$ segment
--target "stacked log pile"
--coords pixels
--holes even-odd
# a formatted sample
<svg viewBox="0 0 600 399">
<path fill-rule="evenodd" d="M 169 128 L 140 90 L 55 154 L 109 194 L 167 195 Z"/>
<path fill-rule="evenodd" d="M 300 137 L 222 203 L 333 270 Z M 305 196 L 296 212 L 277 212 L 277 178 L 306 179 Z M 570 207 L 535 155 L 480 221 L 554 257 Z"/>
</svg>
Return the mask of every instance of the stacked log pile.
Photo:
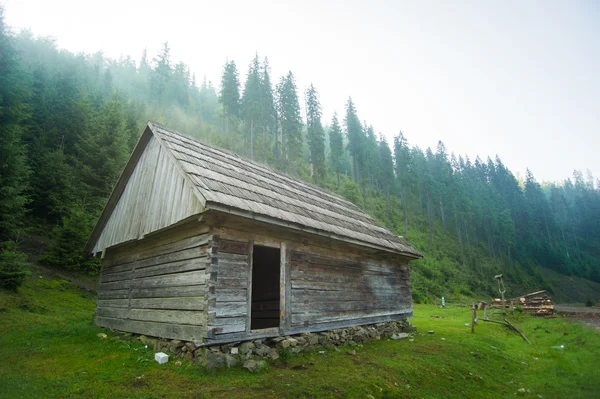
<svg viewBox="0 0 600 399">
<path fill-rule="evenodd" d="M 539 317 L 556 317 L 556 313 L 554 303 L 551 297 L 547 294 L 545 290 L 534 292 L 520 297 L 502 300 L 503 299 L 496 298 L 492 299 L 491 302 L 492 306 L 498 308 L 509 308 L 513 309 L 516 307 L 522 308 L 525 313 L 533 313 Z"/>
</svg>

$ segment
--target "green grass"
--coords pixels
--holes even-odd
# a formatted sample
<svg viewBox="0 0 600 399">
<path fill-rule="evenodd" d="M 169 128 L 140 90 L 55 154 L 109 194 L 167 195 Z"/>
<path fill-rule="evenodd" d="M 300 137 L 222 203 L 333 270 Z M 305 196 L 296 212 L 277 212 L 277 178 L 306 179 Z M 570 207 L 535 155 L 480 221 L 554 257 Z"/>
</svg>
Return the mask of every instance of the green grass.
<svg viewBox="0 0 600 399">
<path fill-rule="evenodd" d="M 412 342 L 408 340 L 383 340 L 352 348 L 327 349 L 325 355 L 314 351 L 291 357 L 287 365 L 273 364 L 264 372 L 252 375 L 241 368 L 209 372 L 187 363 L 177 367 L 173 361 L 159 367 L 153 360 L 153 351 L 142 346 L 140 342 L 108 332 L 93 325 L 94 297 L 61 280 L 48 280 L 34 273 L 18 293 L 0 292 L 0 398 L 48 397 L 147 398 L 236 398 L 265 398 L 269 397 L 308 398 L 374 397 L 379 398 L 478 398 L 514 397 L 519 388 L 530 389 L 523 397 L 539 398 L 596 398 L 600 389 L 600 335 L 577 323 L 558 318 L 546 320 L 520 315 L 511 319 L 531 339 L 532 345 L 527 344 L 516 334 L 499 325 L 479 322 L 475 334 L 470 334 L 470 310 L 466 308 L 440 309 L 430 305 L 416 305 L 414 323 L 419 329 Z M 107 332 L 108 339 L 97 338 L 98 332 Z M 345 353 L 356 348 L 356 357 Z M 565 349 L 552 349 L 557 345 L 564 345 Z M 436 334 L 426 334 L 431 328 Z M 431 318 L 434 314 L 445 318 Z"/>
</svg>

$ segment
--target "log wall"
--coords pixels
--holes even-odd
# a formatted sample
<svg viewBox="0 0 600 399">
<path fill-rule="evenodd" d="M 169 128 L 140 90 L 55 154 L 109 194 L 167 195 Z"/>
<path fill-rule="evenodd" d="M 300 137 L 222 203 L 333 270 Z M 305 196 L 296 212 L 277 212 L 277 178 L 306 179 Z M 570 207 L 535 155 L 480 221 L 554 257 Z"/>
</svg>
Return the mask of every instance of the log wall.
<svg viewBox="0 0 600 399">
<path fill-rule="evenodd" d="M 207 304 L 206 291 L 208 258 L 207 253 L 209 237 L 208 231 L 199 233 L 196 229 L 187 230 L 182 226 L 177 233 L 167 233 L 155 238 L 149 238 L 108 251 L 102 267 L 101 272 L 95 321 L 97 325 L 146 335 L 191 341 L 203 341 L 207 335 Z"/>
<path fill-rule="evenodd" d="M 311 331 L 328 328 L 364 324 L 366 320 L 390 321 L 403 319 L 412 313 L 412 303 L 408 268 L 406 264 L 395 264 L 366 257 L 361 260 L 350 260 L 343 257 L 333 257 L 314 254 L 307 252 L 291 251 L 291 330 L 304 329 Z"/>
<path fill-rule="evenodd" d="M 250 264 L 252 257 L 252 242 L 221 239 L 217 234 L 210 243 L 209 252 L 210 263 L 208 287 L 208 306 L 209 338 L 219 340 L 231 334 L 242 333 L 249 329 L 249 306 L 251 281 Z"/>
</svg>

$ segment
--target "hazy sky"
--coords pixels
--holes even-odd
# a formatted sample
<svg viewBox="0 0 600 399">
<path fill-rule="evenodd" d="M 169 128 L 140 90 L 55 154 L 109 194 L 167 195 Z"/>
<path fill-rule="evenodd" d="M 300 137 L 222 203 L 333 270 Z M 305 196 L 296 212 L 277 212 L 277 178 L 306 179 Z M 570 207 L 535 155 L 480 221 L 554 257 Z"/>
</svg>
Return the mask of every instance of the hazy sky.
<svg viewBox="0 0 600 399">
<path fill-rule="evenodd" d="M 173 62 L 184 61 L 201 81 L 203 75 L 217 84 L 226 58 L 236 60 L 243 83 L 248 66 L 256 51 L 261 57 L 269 56 L 274 82 L 289 69 L 295 74 L 300 91 L 312 82 L 319 91 L 327 124 L 334 111 L 342 114 L 349 95 L 356 103 L 360 118 L 371 124 L 390 141 L 401 129 L 412 145 L 434 148 L 441 139 L 449 151 L 483 158 L 499 156 L 510 169 L 522 175 L 528 166 L 539 180 L 562 180 L 576 169 L 600 172 L 600 2 L 596 1 L 349 1 L 180 1 L 0 0 L 4 5 L 7 24 L 15 28 L 29 28 L 34 34 L 55 36 L 58 46 L 73 51 L 95 52 L 101 50 L 108 56 L 130 55 L 138 61 L 145 46 L 150 56 L 155 55 L 163 42 L 170 41 Z"/>
</svg>

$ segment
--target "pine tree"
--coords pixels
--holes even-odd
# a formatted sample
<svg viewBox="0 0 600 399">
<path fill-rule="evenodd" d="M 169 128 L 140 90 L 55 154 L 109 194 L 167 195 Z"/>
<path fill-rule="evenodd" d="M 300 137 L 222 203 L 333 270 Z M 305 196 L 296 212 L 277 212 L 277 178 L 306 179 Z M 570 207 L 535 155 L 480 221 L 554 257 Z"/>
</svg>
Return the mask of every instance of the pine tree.
<svg viewBox="0 0 600 399">
<path fill-rule="evenodd" d="M 358 118 L 355 106 L 351 98 L 349 98 L 346 105 L 346 115 L 344 121 L 348 143 L 348 149 L 352 158 L 353 176 L 354 181 L 359 183 L 361 179 L 361 170 L 363 166 L 364 140 L 365 137 L 362 128 L 360 121 Z"/>
<path fill-rule="evenodd" d="M 172 69 L 170 62 L 170 48 L 168 42 L 165 42 L 162 49 L 156 58 L 152 59 L 155 65 L 150 75 L 151 93 L 160 104 L 163 104 L 167 102 L 165 95 L 171 79 Z"/>
<path fill-rule="evenodd" d="M 225 65 L 221 80 L 221 90 L 219 96 L 219 101 L 222 105 L 225 119 L 225 129 L 226 133 L 229 133 L 229 126 L 232 120 L 240 117 L 240 86 L 238 74 L 235 62 L 233 61 L 228 61 Z"/>
<path fill-rule="evenodd" d="M 290 70 L 287 75 L 281 78 L 277 88 L 277 102 L 278 120 L 281 132 L 281 145 L 282 151 L 280 163 L 282 168 L 290 172 L 296 168 L 301 159 L 302 153 L 302 123 L 296 85 L 294 77 Z"/>
<path fill-rule="evenodd" d="M 330 153 L 333 169 L 337 177 L 337 188 L 340 189 L 340 175 L 342 168 L 342 159 L 344 151 L 343 144 L 343 134 L 340 126 L 338 120 L 337 115 L 338 114 L 334 113 L 329 131 L 329 135 Z"/>
<path fill-rule="evenodd" d="M 325 135 L 321 120 L 322 113 L 317 91 L 312 84 L 306 93 L 307 99 L 307 132 L 310 155 L 310 161 L 313 173 L 313 183 L 323 182 L 326 174 L 325 165 Z"/>
<path fill-rule="evenodd" d="M 382 189 L 385 194 L 386 198 L 386 216 L 389 220 L 389 199 L 394 181 L 394 165 L 393 160 L 392 153 L 389 146 L 387 142 L 382 135 L 380 135 L 379 146 L 379 157 L 381 169 L 380 177 L 380 181 Z"/>
<path fill-rule="evenodd" d="M 258 55 L 256 55 L 249 67 L 243 94 L 240 105 L 242 118 L 245 123 L 247 148 L 250 148 L 250 159 L 255 160 L 255 146 L 257 131 L 261 120 L 263 105 L 261 101 L 261 93 L 262 89 L 260 73 L 260 65 Z"/>
<path fill-rule="evenodd" d="M 263 144 L 265 148 L 274 141 L 276 144 L 277 140 L 276 112 L 272 85 L 270 75 L 270 68 L 266 56 L 261 67 L 260 75 L 261 85 L 260 97 L 261 103 L 261 113 L 260 124 L 265 133 L 265 137 L 263 139 Z"/>
<path fill-rule="evenodd" d="M 127 147 L 127 139 L 128 135 L 123 106 L 121 98 L 117 95 L 104 105 L 82 134 L 77 147 L 79 153 L 77 162 L 79 171 L 86 195 L 87 202 L 91 204 L 93 210 L 99 211 L 112 189 L 127 159 L 128 154 Z"/>
<path fill-rule="evenodd" d="M 401 130 L 398 135 L 394 139 L 394 152 L 396 175 L 399 187 L 401 203 L 403 210 L 405 229 L 405 237 L 408 237 L 408 216 L 407 201 L 410 178 L 411 153 L 406 140 Z"/>
</svg>

